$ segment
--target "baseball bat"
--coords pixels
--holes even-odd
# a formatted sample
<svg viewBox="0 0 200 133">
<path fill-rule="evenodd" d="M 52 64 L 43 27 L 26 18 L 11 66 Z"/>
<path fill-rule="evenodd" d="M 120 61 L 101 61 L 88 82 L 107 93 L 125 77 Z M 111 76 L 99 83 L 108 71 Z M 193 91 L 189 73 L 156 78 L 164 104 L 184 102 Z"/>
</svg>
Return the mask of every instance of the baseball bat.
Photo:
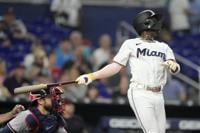
<svg viewBox="0 0 200 133">
<path fill-rule="evenodd" d="M 32 91 L 37 91 L 43 89 L 47 89 L 51 87 L 64 85 L 77 83 L 77 81 L 66 81 L 64 82 L 54 83 L 44 84 L 32 85 L 20 87 L 14 89 L 14 93 L 17 94 L 26 93 Z"/>
</svg>

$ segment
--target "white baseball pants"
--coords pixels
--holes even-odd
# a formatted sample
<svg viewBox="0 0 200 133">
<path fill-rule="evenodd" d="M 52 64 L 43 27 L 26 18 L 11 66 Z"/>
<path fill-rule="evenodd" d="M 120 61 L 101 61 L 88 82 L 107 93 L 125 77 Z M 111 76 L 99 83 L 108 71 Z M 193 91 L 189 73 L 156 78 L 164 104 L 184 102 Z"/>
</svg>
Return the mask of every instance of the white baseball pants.
<svg viewBox="0 0 200 133">
<path fill-rule="evenodd" d="M 148 90 L 141 90 L 137 88 L 131 87 L 133 88 L 129 88 L 128 92 L 127 96 L 128 94 L 129 103 L 134 112 L 137 119 L 144 133 L 165 133 L 166 125 L 166 118 L 164 104 L 164 100 L 162 92 L 152 92 Z"/>
</svg>

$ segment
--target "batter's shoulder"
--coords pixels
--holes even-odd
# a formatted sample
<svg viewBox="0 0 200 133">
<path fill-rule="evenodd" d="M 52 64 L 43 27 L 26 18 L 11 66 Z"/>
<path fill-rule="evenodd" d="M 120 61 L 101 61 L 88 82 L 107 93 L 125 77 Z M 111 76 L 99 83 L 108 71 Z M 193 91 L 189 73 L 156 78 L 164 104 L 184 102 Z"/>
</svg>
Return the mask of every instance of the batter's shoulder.
<svg viewBox="0 0 200 133">
<path fill-rule="evenodd" d="M 128 39 L 125 41 L 130 42 L 140 42 L 141 39 L 139 38 L 130 38 L 132 39 Z"/>
<path fill-rule="evenodd" d="M 165 43 L 166 42 L 159 41 L 159 44 L 166 48 L 170 47 L 169 44 Z"/>
<path fill-rule="evenodd" d="M 123 43 L 130 46 L 134 46 L 142 42 L 141 41 L 139 38 L 135 38 L 131 39 L 128 39 Z"/>
</svg>

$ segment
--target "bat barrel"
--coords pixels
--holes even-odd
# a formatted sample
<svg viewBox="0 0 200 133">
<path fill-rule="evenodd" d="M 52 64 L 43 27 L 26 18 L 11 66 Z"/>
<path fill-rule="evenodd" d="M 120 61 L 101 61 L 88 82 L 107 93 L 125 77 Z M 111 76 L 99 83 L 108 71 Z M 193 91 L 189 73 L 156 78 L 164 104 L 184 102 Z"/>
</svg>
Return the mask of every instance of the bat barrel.
<svg viewBox="0 0 200 133">
<path fill-rule="evenodd" d="M 25 93 L 32 91 L 37 91 L 42 89 L 46 89 L 47 88 L 47 84 L 40 84 L 38 85 L 34 85 L 19 87 L 14 89 L 14 93 L 16 94 Z"/>
<path fill-rule="evenodd" d="M 75 81 L 67 81 L 65 82 L 56 83 L 44 84 L 34 85 L 19 87 L 14 89 L 14 93 L 16 94 L 25 93 L 32 91 L 37 91 L 42 89 L 46 89 L 51 87 L 64 85 L 78 83 Z"/>
</svg>

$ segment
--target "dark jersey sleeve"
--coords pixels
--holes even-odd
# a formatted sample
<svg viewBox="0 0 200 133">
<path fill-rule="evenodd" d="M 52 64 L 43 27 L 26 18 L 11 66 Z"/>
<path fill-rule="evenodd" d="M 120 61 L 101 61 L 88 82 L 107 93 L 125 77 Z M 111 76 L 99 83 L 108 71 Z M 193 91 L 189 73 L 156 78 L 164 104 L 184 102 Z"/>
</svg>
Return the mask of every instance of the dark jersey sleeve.
<svg viewBox="0 0 200 133">
<path fill-rule="evenodd" d="M 9 125 L 8 123 L 5 127 L 1 128 L 0 129 L 0 133 L 18 133 L 13 129 L 11 129 L 13 128 L 9 126 Z"/>
</svg>

